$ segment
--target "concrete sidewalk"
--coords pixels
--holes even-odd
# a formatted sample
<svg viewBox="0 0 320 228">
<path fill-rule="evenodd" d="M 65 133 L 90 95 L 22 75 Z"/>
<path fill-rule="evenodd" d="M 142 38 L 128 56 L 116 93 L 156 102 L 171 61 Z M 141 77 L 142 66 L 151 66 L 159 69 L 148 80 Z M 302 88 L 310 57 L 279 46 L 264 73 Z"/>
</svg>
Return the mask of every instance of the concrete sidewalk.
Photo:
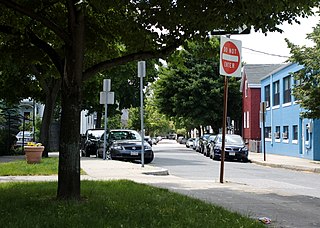
<svg viewBox="0 0 320 228">
<path fill-rule="evenodd" d="M 155 176 L 168 176 L 169 174 L 168 170 L 150 165 L 145 164 L 143 168 L 139 163 L 117 161 L 115 160 L 104 160 L 99 158 L 93 157 L 88 158 L 83 156 L 80 161 L 81 163 L 81 167 L 86 173 L 86 175 L 81 175 L 81 180 L 109 180 L 122 179 L 137 180 L 150 179 Z M 0 176 L 0 182 L 8 182 L 31 181 L 57 181 L 58 179 L 57 175 L 53 175 L 49 176 Z M 22 155 L 18 156 L 0 156 L 0 163 L 10 162 L 16 160 L 23 160 L 26 158 Z M 49 153 L 49 157 L 57 157 L 59 153 Z"/>
<path fill-rule="evenodd" d="M 81 180 L 103 180 L 126 179 L 135 180 L 141 182 L 148 182 L 152 179 L 164 179 L 159 177 L 157 178 L 154 176 L 166 176 L 166 179 L 174 179 L 176 178 L 169 175 L 169 170 L 153 166 L 152 163 L 142 167 L 140 163 L 125 162 L 113 160 L 104 160 L 93 157 L 87 158 L 82 156 L 81 161 L 81 167 L 86 173 L 86 175 L 81 175 Z M 278 168 L 284 168 L 298 171 L 302 171 L 320 173 L 320 162 L 299 158 L 270 154 L 266 154 L 266 161 L 264 161 L 264 153 L 249 153 L 249 158 L 251 162 L 256 164 Z M 57 175 L 53 176 L 0 176 L 0 182 L 21 181 L 57 181 Z M 18 159 L 20 160 L 25 159 L 24 156 L 0 156 L 0 163 L 13 161 Z M 49 156 L 54 157 L 58 156 L 58 153 L 50 153 Z"/>
<path fill-rule="evenodd" d="M 266 159 L 264 162 L 264 155 L 265 154 L 261 153 L 250 152 L 249 155 L 249 160 L 254 163 L 261 165 L 278 168 L 284 168 L 298 171 L 302 171 L 320 173 L 320 161 L 315 161 L 301 158 L 271 154 L 266 154 Z"/>
</svg>

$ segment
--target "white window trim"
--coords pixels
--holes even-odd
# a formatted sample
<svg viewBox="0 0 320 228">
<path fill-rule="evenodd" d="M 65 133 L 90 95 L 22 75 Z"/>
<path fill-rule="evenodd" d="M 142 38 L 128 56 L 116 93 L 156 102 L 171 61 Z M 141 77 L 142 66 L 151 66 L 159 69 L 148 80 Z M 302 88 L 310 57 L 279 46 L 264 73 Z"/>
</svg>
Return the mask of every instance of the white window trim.
<svg viewBox="0 0 320 228">
<path fill-rule="evenodd" d="M 282 141 L 279 139 L 275 139 L 275 142 L 280 143 Z"/>
<path fill-rule="evenodd" d="M 282 103 L 282 107 L 286 107 L 291 106 L 292 103 L 290 102 L 288 102 L 283 104 Z"/>
<path fill-rule="evenodd" d="M 281 142 L 288 144 L 289 142 L 289 140 L 287 139 L 285 139 Z"/>
<path fill-rule="evenodd" d="M 298 140 L 292 140 L 292 144 L 298 144 Z"/>
<path fill-rule="evenodd" d="M 270 142 L 272 141 L 272 138 L 265 138 L 266 143 L 267 141 Z"/>
<path fill-rule="evenodd" d="M 250 118 L 249 111 L 247 111 L 247 128 L 250 128 Z"/>
<path fill-rule="evenodd" d="M 275 109 L 279 109 L 280 107 L 280 105 L 275 105 L 277 106 L 273 106 L 272 109 L 274 110 Z"/>
</svg>

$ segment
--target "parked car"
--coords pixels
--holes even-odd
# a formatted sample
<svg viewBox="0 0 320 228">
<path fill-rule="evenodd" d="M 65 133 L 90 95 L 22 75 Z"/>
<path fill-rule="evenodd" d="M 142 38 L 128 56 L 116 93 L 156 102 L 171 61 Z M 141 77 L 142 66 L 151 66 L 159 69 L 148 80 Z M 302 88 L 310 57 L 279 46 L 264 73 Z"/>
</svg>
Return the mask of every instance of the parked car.
<svg viewBox="0 0 320 228">
<path fill-rule="evenodd" d="M 183 136 L 179 136 L 176 141 L 179 143 L 183 140 L 184 137 Z"/>
<path fill-rule="evenodd" d="M 248 150 L 241 136 L 240 135 L 230 134 L 226 134 L 225 137 L 225 159 L 235 160 L 234 159 L 245 161 L 248 161 Z M 212 149 L 214 150 L 210 150 L 210 157 L 214 159 L 221 159 L 222 143 L 222 134 L 217 135 L 217 136 L 213 142 L 213 146 Z"/>
<path fill-rule="evenodd" d="M 196 138 L 189 138 L 186 142 L 186 147 L 188 148 L 192 148 L 193 147 L 193 143 L 195 139 Z"/>
<path fill-rule="evenodd" d="M 132 161 L 137 160 L 141 160 L 142 145 L 141 138 L 140 134 L 135 130 L 123 129 L 117 129 L 115 130 L 110 130 L 108 137 L 108 141 L 107 150 L 110 155 L 111 159 Z M 152 162 L 154 158 L 154 153 L 151 146 L 145 140 L 144 145 L 144 163 L 147 164 Z M 103 158 L 103 143 L 100 143 L 98 150 L 98 156 Z M 104 135 L 100 136 L 103 140 Z"/>
<path fill-rule="evenodd" d="M 156 138 L 158 137 L 155 137 L 151 138 L 151 140 L 153 145 L 158 145 L 156 144 L 160 141 Z"/>
<path fill-rule="evenodd" d="M 33 132 L 29 131 L 20 131 L 16 136 L 17 140 L 16 145 L 18 147 L 27 145 L 27 142 L 29 142 L 33 141 Z"/>
<path fill-rule="evenodd" d="M 85 134 L 81 140 L 81 148 L 80 146 L 81 155 L 86 157 L 90 157 L 90 155 L 96 155 L 97 157 L 98 144 L 104 131 L 103 129 L 88 129 Z"/>
<path fill-rule="evenodd" d="M 187 140 L 187 138 L 183 138 L 180 140 L 180 144 L 186 144 Z"/>
<path fill-rule="evenodd" d="M 204 147 L 206 144 L 207 139 L 209 138 L 211 134 L 204 134 L 203 136 L 199 137 L 199 147 L 198 151 L 201 153 L 204 153 Z"/>
<path fill-rule="evenodd" d="M 214 139 L 215 139 L 217 135 L 211 135 L 206 139 L 208 140 L 204 140 L 203 143 L 203 154 L 208 157 L 210 156 L 210 149 L 211 145 L 214 141 Z"/>
<path fill-rule="evenodd" d="M 196 137 L 193 143 L 193 149 L 197 151 L 198 153 L 199 151 L 199 137 Z"/>
<path fill-rule="evenodd" d="M 152 138 L 149 136 L 144 136 L 144 140 L 149 143 L 150 147 L 151 146 L 153 145 Z"/>
</svg>

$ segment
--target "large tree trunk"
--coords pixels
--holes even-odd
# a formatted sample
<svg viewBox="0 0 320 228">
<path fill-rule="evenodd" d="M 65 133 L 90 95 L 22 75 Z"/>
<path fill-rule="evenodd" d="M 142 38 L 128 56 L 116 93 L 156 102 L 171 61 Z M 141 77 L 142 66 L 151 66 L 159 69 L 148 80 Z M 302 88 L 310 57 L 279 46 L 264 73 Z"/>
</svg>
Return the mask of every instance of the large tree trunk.
<svg viewBox="0 0 320 228">
<path fill-rule="evenodd" d="M 48 88 L 46 89 L 45 89 L 46 97 L 44 112 L 40 131 L 40 141 L 45 147 L 45 149 L 43 155 L 44 157 L 48 157 L 49 146 L 50 136 L 50 125 L 53 118 L 54 109 L 55 105 L 61 85 L 61 80 L 51 79 L 53 80 L 46 85 L 41 87 L 43 88 Z"/>
<path fill-rule="evenodd" d="M 98 112 L 97 110 L 97 117 L 96 124 L 96 128 L 101 128 L 101 126 L 102 120 L 101 122 L 102 118 L 102 107 L 100 104 L 100 108 Z"/>
<path fill-rule="evenodd" d="M 73 41 L 66 45 L 66 54 L 64 70 L 62 79 L 61 98 L 61 106 L 62 110 L 61 117 L 60 139 L 59 152 L 59 160 L 58 183 L 57 198 L 65 200 L 73 199 L 80 200 L 80 122 L 81 100 L 81 90 L 83 75 L 84 41 L 85 32 L 84 31 L 84 8 L 70 1 L 68 5 L 69 11 L 69 31 Z"/>
<path fill-rule="evenodd" d="M 80 136 L 80 93 L 79 89 L 75 86 L 72 88 L 68 88 L 63 82 L 62 101 L 61 126 L 60 131 L 59 161 L 58 186 L 57 198 L 62 199 L 80 199 L 80 154 L 79 150 Z"/>
</svg>

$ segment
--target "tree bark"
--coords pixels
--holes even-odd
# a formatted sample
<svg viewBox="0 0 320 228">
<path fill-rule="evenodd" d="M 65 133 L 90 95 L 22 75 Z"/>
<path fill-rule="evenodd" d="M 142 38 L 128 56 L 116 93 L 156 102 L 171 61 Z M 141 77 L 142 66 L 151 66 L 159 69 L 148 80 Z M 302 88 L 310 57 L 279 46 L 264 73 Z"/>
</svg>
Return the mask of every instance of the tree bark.
<svg viewBox="0 0 320 228">
<path fill-rule="evenodd" d="M 62 104 L 61 123 L 60 134 L 59 157 L 58 187 L 57 198 L 65 200 L 73 199 L 80 200 L 80 153 L 79 149 L 80 137 L 80 92 L 77 86 L 70 87 L 66 86 L 66 83 L 62 83 Z"/>
<path fill-rule="evenodd" d="M 102 118 L 102 106 L 100 106 L 100 110 L 98 111 L 97 112 L 96 129 L 97 128 L 101 128 L 101 126 L 102 120 L 101 122 Z"/>
<path fill-rule="evenodd" d="M 80 122 L 81 100 L 81 89 L 83 78 L 83 66 L 85 33 L 84 29 L 85 25 L 84 20 L 84 15 L 85 7 L 76 5 L 73 1 L 68 1 L 69 24 L 68 29 L 72 38 L 72 41 L 70 45 L 66 45 L 66 50 L 64 72 L 62 76 L 61 101 L 61 106 L 62 110 L 61 117 L 59 156 L 58 186 L 57 195 L 57 199 L 70 200 L 80 200 Z"/>
<path fill-rule="evenodd" d="M 48 157 L 49 146 L 50 136 L 50 125 L 53 118 L 54 109 L 55 105 L 61 85 L 61 80 L 59 80 L 51 79 L 54 80 L 50 82 L 50 85 L 46 85 L 46 86 L 42 85 L 42 88 L 48 88 L 44 90 L 46 94 L 46 98 L 44 111 L 42 121 L 40 132 L 40 141 L 45 147 L 45 149 L 43 153 L 43 157 Z"/>
</svg>

